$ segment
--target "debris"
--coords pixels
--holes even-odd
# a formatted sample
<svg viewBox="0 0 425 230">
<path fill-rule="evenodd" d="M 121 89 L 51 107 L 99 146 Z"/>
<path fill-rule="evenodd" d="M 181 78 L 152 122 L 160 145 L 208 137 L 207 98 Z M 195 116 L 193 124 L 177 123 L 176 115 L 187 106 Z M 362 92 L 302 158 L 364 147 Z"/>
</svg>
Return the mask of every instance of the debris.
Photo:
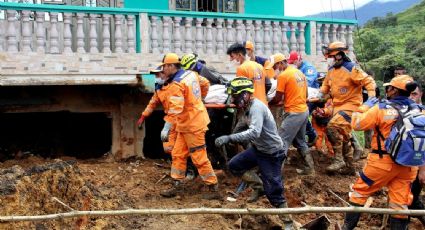
<svg viewBox="0 0 425 230">
<path fill-rule="evenodd" d="M 230 202 L 235 202 L 238 200 L 232 197 L 227 197 L 226 200 Z"/>
<path fill-rule="evenodd" d="M 52 196 L 52 200 L 60 204 L 65 207 L 69 210 L 71 211 L 75 211 L 75 210 L 63 202 L 58 199 L 59 198 L 53 197 Z"/>
<path fill-rule="evenodd" d="M 327 230 L 330 224 L 330 221 L 326 215 L 323 215 L 318 218 L 317 218 L 302 226 L 302 229 L 313 230 Z"/>
<path fill-rule="evenodd" d="M 155 184 L 157 184 L 164 180 L 168 175 L 166 174 L 162 176 Z"/>
<path fill-rule="evenodd" d="M 329 192 L 337 198 L 346 206 L 350 206 L 350 204 L 335 193 L 330 189 L 328 189 Z"/>
</svg>

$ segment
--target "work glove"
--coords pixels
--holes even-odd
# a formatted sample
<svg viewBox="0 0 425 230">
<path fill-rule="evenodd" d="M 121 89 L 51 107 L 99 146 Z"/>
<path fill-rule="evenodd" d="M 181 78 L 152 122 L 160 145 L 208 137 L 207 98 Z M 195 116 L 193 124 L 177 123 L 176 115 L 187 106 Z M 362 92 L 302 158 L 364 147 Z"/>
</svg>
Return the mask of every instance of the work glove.
<svg viewBox="0 0 425 230">
<path fill-rule="evenodd" d="M 368 106 L 370 108 L 372 107 L 379 102 L 379 99 L 375 97 L 369 97 L 367 101 L 363 103 L 363 105 Z"/>
<path fill-rule="evenodd" d="M 137 122 L 138 129 L 141 129 L 145 119 L 147 118 L 143 115 L 141 115 Z"/>
<path fill-rule="evenodd" d="M 220 147 L 230 142 L 230 136 L 226 135 L 225 135 L 218 137 L 215 141 L 215 143 L 216 147 Z"/>
<path fill-rule="evenodd" d="M 165 123 L 160 135 L 161 136 L 161 140 L 164 142 L 168 142 L 170 127 L 171 129 L 172 124 L 168 122 Z"/>
</svg>

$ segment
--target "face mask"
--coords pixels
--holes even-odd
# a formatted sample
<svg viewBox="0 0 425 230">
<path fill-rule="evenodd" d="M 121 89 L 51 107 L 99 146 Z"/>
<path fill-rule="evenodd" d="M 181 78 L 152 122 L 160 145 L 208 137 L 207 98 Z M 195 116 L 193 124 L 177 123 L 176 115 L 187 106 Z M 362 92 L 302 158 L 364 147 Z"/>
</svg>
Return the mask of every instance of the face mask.
<svg viewBox="0 0 425 230">
<path fill-rule="evenodd" d="M 327 58 L 327 62 L 328 66 L 333 66 L 334 62 L 335 62 L 334 58 Z"/>
<path fill-rule="evenodd" d="M 166 81 L 161 78 L 155 78 L 155 83 L 159 85 L 163 85 L 165 82 Z"/>
<path fill-rule="evenodd" d="M 281 70 L 279 70 L 278 68 L 274 70 L 275 77 L 279 76 L 281 72 Z"/>
<path fill-rule="evenodd" d="M 232 63 L 235 67 L 239 67 L 241 65 L 239 61 L 235 59 L 234 59 L 231 61 Z"/>
</svg>

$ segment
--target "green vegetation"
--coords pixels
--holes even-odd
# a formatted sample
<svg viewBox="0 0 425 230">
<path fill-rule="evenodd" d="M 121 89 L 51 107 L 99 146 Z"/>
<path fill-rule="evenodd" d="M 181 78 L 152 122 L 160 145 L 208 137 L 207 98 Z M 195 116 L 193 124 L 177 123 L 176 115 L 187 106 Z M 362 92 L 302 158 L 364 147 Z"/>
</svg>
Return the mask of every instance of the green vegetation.
<svg viewBox="0 0 425 230">
<path fill-rule="evenodd" d="M 389 14 L 383 18 L 374 18 L 367 22 L 364 27 L 355 33 L 355 50 L 359 61 L 365 69 L 372 70 L 375 74 L 376 79 L 385 82 L 392 78 L 394 70 L 397 66 L 404 66 L 410 75 L 414 77 L 422 83 L 425 81 L 425 0 L 420 3 L 401 13 L 395 15 Z"/>
</svg>

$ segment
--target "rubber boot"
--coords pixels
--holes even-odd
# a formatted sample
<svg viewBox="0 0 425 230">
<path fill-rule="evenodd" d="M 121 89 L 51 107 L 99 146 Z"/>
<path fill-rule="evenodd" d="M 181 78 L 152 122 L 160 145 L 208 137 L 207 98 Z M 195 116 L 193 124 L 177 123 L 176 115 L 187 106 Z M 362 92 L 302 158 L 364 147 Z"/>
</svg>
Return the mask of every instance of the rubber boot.
<svg viewBox="0 0 425 230">
<path fill-rule="evenodd" d="M 219 193 L 218 184 L 210 184 L 212 185 L 208 185 L 208 192 L 202 196 L 202 198 L 208 200 L 212 200 L 216 199 L 221 200 L 222 198 L 221 194 Z"/>
<path fill-rule="evenodd" d="M 361 213 L 346 213 L 344 220 L 344 223 L 342 227 L 342 230 L 350 230 L 354 229 L 357 225 L 358 222 L 360 218 Z"/>
<path fill-rule="evenodd" d="M 350 139 L 352 146 L 354 150 L 353 157 L 354 161 L 356 161 L 360 160 L 363 153 L 363 149 L 354 133 L 352 135 Z"/>
<path fill-rule="evenodd" d="M 247 200 L 247 202 L 251 203 L 252 202 L 256 202 L 264 193 L 263 183 L 261 179 L 258 175 L 254 170 L 249 170 L 242 175 L 242 180 L 246 182 L 252 189 L 252 191 L 250 196 Z"/>
<path fill-rule="evenodd" d="M 340 146 L 334 146 L 334 150 L 335 156 L 332 161 L 332 164 L 327 167 L 326 170 L 328 172 L 336 172 L 346 166 L 346 165 L 343 159 L 342 152 L 342 145 L 338 145 Z"/>
<path fill-rule="evenodd" d="M 175 197 L 177 194 L 182 188 L 182 182 L 178 180 L 175 180 L 172 185 L 172 187 L 166 190 L 161 191 L 160 194 L 161 196 L 169 198 Z"/>
<path fill-rule="evenodd" d="M 409 222 L 408 219 L 403 219 L 390 217 L 390 230 L 406 230 Z"/>
<path fill-rule="evenodd" d="M 300 154 L 304 157 L 305 164 L 306 164 L 304 169 L 303 170 L 297 169 L 296 170 L 298 174 L 303 175 L 314 175 L 315 173 L 314 165 L 314 161 L 312 156 L 309 150 L 306 152 Z"/>
<path fill-rule="evenodd" d="M 353 151 L 352 147 L 349 142 L 345 142 L 344 141 L 342 151 L 343 149 L 343 157 L 346 164 L 347 165 L 343 168 L 339 170 L 339 173 L 346 175 L 355 175 L 355 168 L 353 162 Z"/>
<path fill-rule="evenodd" d="M 282 221 L 283 221 L 284 227 L 283 229 L 286 230 L 292 230 L 296 229 L 296 227 L 291 215 L 289 214 L 285 214 L 287 215 L 281 215 L 279 216 Z M 288 208 L 287 202 L 284 202 L 284 203 L 278 206 L 278 208 Z"/>
</svg>

